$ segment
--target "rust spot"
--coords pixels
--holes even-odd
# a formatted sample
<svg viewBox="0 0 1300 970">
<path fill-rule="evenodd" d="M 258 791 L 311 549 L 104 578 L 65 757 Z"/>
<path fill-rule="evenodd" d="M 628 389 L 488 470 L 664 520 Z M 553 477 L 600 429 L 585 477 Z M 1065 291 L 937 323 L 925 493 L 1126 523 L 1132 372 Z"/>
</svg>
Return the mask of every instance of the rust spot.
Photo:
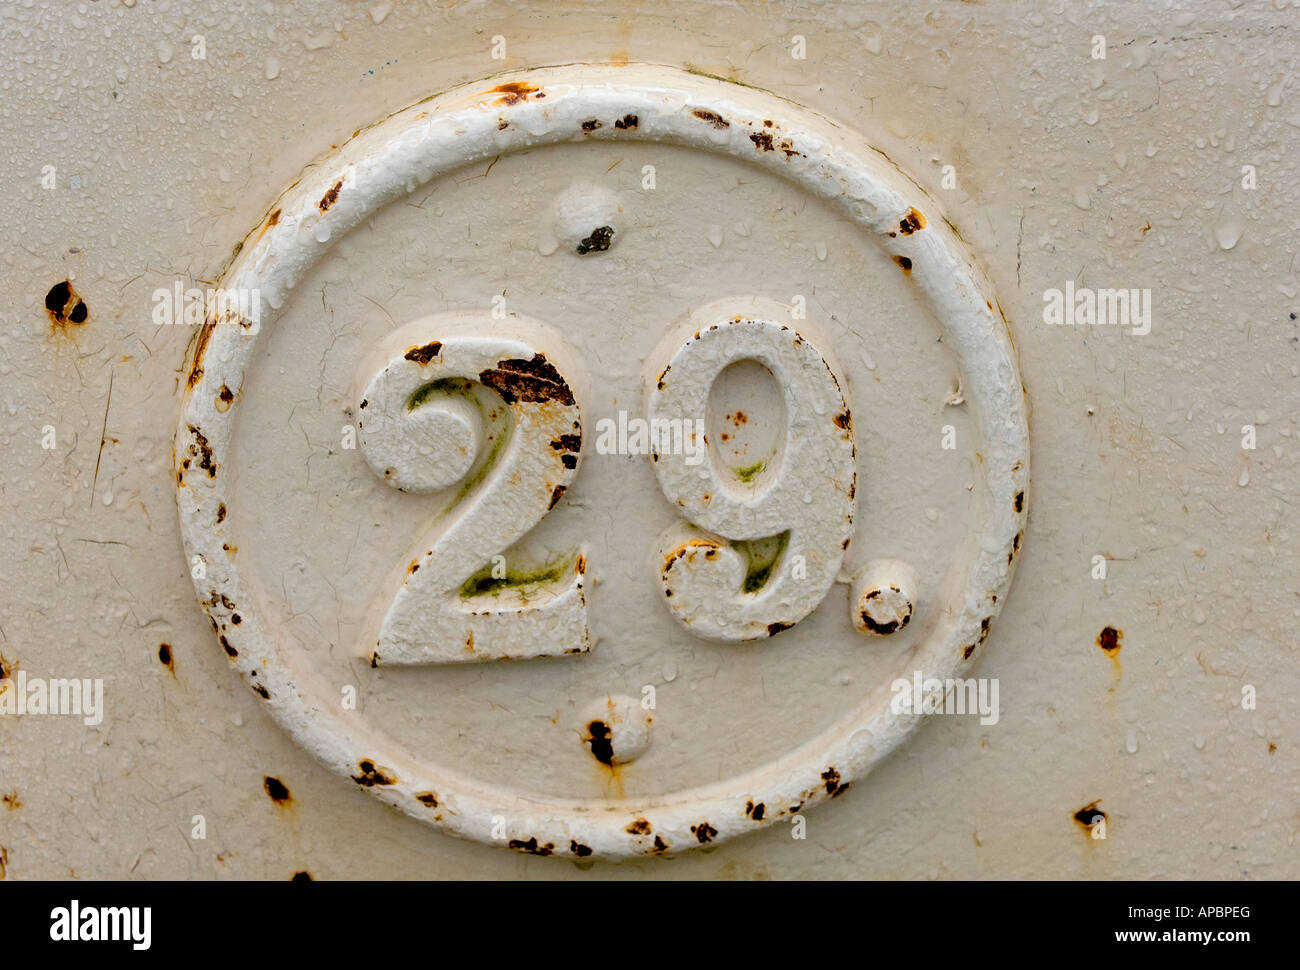
<svg viewBox="0 0 1300 970">
<path fill-rule="evenodd" d="M 579 843 L 575 840 L 571 840 L 570 846 L 570 850 L 572 854 L 578 857 L 586 857 L 593 854 L 593 850 L 587 845 Z"/>
<path fill-rule="evenodd" d="M 765 804 L 760 802 L 756 804 L 750 800 L 746 806 L 745 813 L 755 822 L 761 821 L 765 815 Z"/>
<path fill-rule="evenodd" d="M 653 847 L 650 851 L 654 854 L 663 854 L 668 851 L 669 847 L 660 836 L 656 835 L 654 841 Z"/>
<path fill-rule="evenodd" d="M 479 376 L 482 383 L 494 389 L 510 404 L 520 401 L 528 403 L 544 403 L 554 400 L 571 407 L 574 403 L 573 394 L 562 376 L 543 354 L 537 353 L 531 360 L 507 359 L 499 361 L 495 368 L 484 369 Z"/>
<path fill-rule="evenodd" d="M 824 783 L 826 792 L 832 797 L 837 797 L 849 788 L 851 783 L 840 783 L 840 773 L 833 767 L 830 767 L 820 775 Z"/>
<path fill-rule="evenodd" d="M 1102 629 L 1097 638 L 1096 642 L 1099 647 L 1111 657 L 1115 657 L 1122 646 L 1123 631 L 1108 625 Z"/>
<path fill-rule="evenodd" d="M 271 800 L 277 804 L 282 806 L 290 804 L 293 800 L 288 789 L 279 779 L 272 776 L 266 776 L 264 779 L 264 787 Z"/>
<path fill-rule="evenodd" d="M 314 881 L 314 879 L 308 871 L 304 870 L 295 872 L 291 878 L 291 881 L 298 882 Z"/>
<path fill-rule="evenodd" d="M 621 119 L 616 120 L 614 123 L 616 129 L 624 130 L 635 129 L 638 125 L 639 120 L 637 115 L 633 114 L 627 114 Z"/>
<path fill-rule="evenodd" d="M 333 185 L 322 198 L 318 204 L 319 209 L 323 213 L 327 211 L 337 200 L 340 194 L 343 184 L 343 180 L 341 179 Z"/>
<path fill-rule="evenodd" d="M 534 100 L 544 98 L 545 94 L 541 89 L 526 82 L 516 81 L 502 84 L 491 89 L 486 93 L 501 95 L 494 102 L 496 106 L 513 105 L 526 101 L 532 96 Z"/>
<path fill-rule="evenodd" d="M 230 658 L 234 658 L 238 657 L 238 650 L 230 644 L 227 638 L 222 634 L 219 639 L 221 645 Z"/>
<path fill-rule="evenodd" d="M 610 248 L 615 231 L 612 227 L 607 225 L 595 228 L 589 235 L 578 243 L 575 252 L 580 255 L 586 255 L 593 252 L 604 252 Z"/>
<path fill-rule="evenodd" d="M 749 135 L 750 140 L 753 142 L 758 150 L 770 152 L 774 151 L 775 147 L 772 134 L 765 131 L 763 132 L 756 132 Z"/>
<path fill-rule="evenodd" d="M 690 827 L 691 832 L 696 835 L 697 841 L 701 844 L 706 844 L 711 841 L 717 834 L 717 830 L 707 822 L 702 822 L 697 825 Z"/>
<path fill-rule="evenodd" d="M 214 406 L 218 412 L 225 413 L 229 408 L 234 399 L 234 395 L 228 387 L 223 384 L 214 402 Z"/>
<path fill-rule="evenodd" d="M 579 554 L 575 561 L 575 573 L 580 576 L 585 574 L 586 566 L 587 565 L 585 556 Z"/>
<path fill-rule="evenodd" d="M 8 858 L 7 849 L 0 845 L 0 881 L 5 878 L 7 870 Z"/>
<path fill-rule="evenodd" d="M 773 636 L 787 629 L 791 628 L 794 624 L 782 622 L 774 622 L 767 625 L 767 633 L 769 637 Z"/>
<path fill-rule="evenodd" d="M 567 489 L 564 485 L 559 485 L 554 488 L 548 507 L 548 510 L 553 508 L 559 501 Z"/>
<path fill-rule="evenodd" d="M 610 768 L 614 767 L 614 748 L 613 735 L 605 721 L 592 721 L 587 727 L 587 737 L 582 739 L 591 746 L 591 756 L 602 764 Z"/>
<path fill-rule="evenodd" d="M 896 263 L 900 266 L 906 275 L 910 275 L 913 267 L 912 260 L 908 257 L 895 255 L 893 258 Z"/>
<path fill-rule="evenodd" d="M 436 808 L 439 803 L 435 793 L 431 792 L 423 792 L 415 796 L 417 800 L 427 807 L 432 808 Z"/>
<path fill-rule="evenodd" d="M 626 829 L 629 834 L 638 835 L 649 835 L 652 831 L 652 827 L 650 822 L 643 818 L 638 818 L 631 823 Z"/>
<path fill-rule="evenodd" d="M 581 123 L 581 130 L 585 133 L 589 133 L 601 128 L 602 126 L 601 122 L 595 119 L 591 119 Z"/>
<path fill-rule="evenodd" d="M 1094 826 L 1100 822 L 1105 822 L 1108 818 L 1107 814 L 1096 807 L 1101 799 L 1097 799 L 1087 805 L 1073 814 L 1073 819 L 1086 830 L 1090 832 Z"/>
<path fill-rule="evenodd" d="M 963 651 L 963 659 L 968 660 L 976 649 L 977 645 L 975 642 L 965 647 Z"/>
<path fill-rule="evenodd" d="M 578 452 L 581 448 L 582 435 L 580 434 L 567 434 L 561 435 L 558 439 L 551 441 L 551 449 L 558 451 Z"/>
<path fill-rule="evenodd" d="M 171 671 L 174 678 L 175 676 L 174 657 L 173 657 L 171 645 L 165 642 L 159 644 L 158 653 L 159 661 Z"/>
<path fill-rule="evenodd" d="M 48 292 L 45 298 L 45 306 L 54 328 L 61 328 L 70 322 L 77 325 L 83 325 L 88 320 L 88 311 L 85 304 L 73 288 L 70 280 L 64 280 L 54 285 Z"/>
<path fill-rule="evenodd" d="M 23 805 L 16 791 L 0 797 L 0 801 L 5 805 L 8 810 L 14 811 Z"/>
<path fill-rule="evenodd" d="M 664 386 L 664 379 L 669 371 L 670 367 L 666 366 L 657 379 L 657 390 L 663 390 Z"/>
<path fill-rule="evenodd" d="M 1275 753 L 1277 749 L 1277 745 L 1273 742 L 1269 742 L 1268 747 L 1268 752 L 1270 755 Z"/>
<path fill-rule="evenodd" d="M 385 786 L 395 784 L 397 779 L 389 770 L 381 766 L 376 766 L 371 760 L 362 760 L 357 764 L 361 774 L 352 777 L 353 781 L 364 787 Z"/>
<path fill-rule="evenodd" d="M 422 346 L 411 346 L 404 355 L 404 359 L 416 362 L 422 366 L 427 365 L 432 359 L 440 354 L 442 347 L 442 342 L 434 341 Z"/>
<path fill-rule="evenodd" d="M 851 412 L 847 408 L 835 416 L 834 421 L 837 427 L 847 431 L 852 429 Z"/>
<path fill-rule="evenodd" d="M 907 611 L 901 620 L 896 619 L 883 623 L 875 621 L 865 609 L 859 612 L 864 625 L 872 632 L 881 635 L 888 635 L 907 625 L 912 615 L 912 608 L 910 602 L 907 607 Z M 881 596 L 881 590 L 873 589 L 867 593 L 865 599 L 873 599 Z M 897 591 L 897 587 L 890 587 Z"/>
<path fill-rule="evenodd" d="M 926 225 L 926 221 L 923 215 L 914 208 L 911 207 L 900 222 L 900 226 L 899 231 L 905 235 L 909 235 L 918 230 L 924 229 Z"/>
<path fill-rule="evenodd" d="M 696 109 L 692 112 L 694 117 L 711 125 L 716 129 L 722 130 L 730 127 L 730 122 L 715 112 L 705 109 Z"/>
<path fill-rule="evenodd" d="M 1014 505 L 1015 511 L 1019 513 L 1023 510 L 1024 495 L 1024 491 L 1021 491 L 1016 494 L 1014 501 Z"/>
<path fill-rule="evenodd" d="M 271 213 L 266 222 L 267 227 L 272 227 L 278 224 L 282 210 L 278 208 Z"/>
<path fill-rule="evenodd" d="M 202 364 L 209 341 L 216 324 L 211 321 L 206 321 L 200 328 L 196 339 L 190 372 L 187 378 L 187 389 L 192 389 L 204 375 Z"/>
<path fill-rule="evenodd" d="M 526 841 L 515 839 L 508 842 L 510 848 L 536 855 L 543 856 L 548 856 L 552 854 L 554 850 L 554 843 L 547 843 L 543 846 L 538 844 L 536 837 L 531 837 Z"/>
<path fill-rule="evenodd" d="M 227 509 L 224 503 L 220 503 L 216 515 L 216 523 L 220 524 L 225 520 L 227 513 Z"/>
<path fill-rule="evenodd" d="M 217 466 L 212 459 L 213 453 L 207 438 L 196 425 L 191 424 L 187 427 L 195 439 L 195 443 L 191 445 L 189 449 L 191 454 L 199 458 L 198 467 L 206 471 L 210 478 L 216 478 Z"/>
</svg>

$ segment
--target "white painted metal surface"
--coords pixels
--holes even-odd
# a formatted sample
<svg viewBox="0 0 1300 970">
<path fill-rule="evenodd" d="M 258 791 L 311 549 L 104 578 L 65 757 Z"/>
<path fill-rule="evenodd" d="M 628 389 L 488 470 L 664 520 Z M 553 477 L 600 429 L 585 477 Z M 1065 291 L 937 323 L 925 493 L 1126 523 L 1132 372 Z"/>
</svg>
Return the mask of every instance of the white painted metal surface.
<svg viewBox="0 0 1300 970">
<path fill-rule="evenodd" d="M 348 790 L 362 788 L 462 836 L 555 857 L 679 856 L 600 866 L 608 876 L 1294 875 L 1294 596 L 1275 579 L 1294 574 L 1295 277 L 1286 241 L 1294 232 L 1293 5 L 1179 6 L 1160 24 L 1125 6 L 1056 14 L 1017 3 L 919 12 L 856 3 L 805 7 L 685 5 L 619 19 L 612 8 L 352 6 L 318 10 L 96 3 L 58 20 L 36 7 L 5 9 L 0 39 L 11 56 L 8 187 L 18 203 L 8 271 L 6 553 L 15 577 L 0 617 L 11 699 L 70 678 L 85 685 L 82 717 L 28 711 L 0 718 L 0 873 L 8 876 L 577 875 L 573 867 L 446 838 Z M 656 413 L 704 423 L 708 452 L 638 450 L 635 423 Z M 1127 326 L 1093 326 L 1119 288 L 1135 291 Z M 953 717 L 915 712 L 963 695 L 967 676 L 977 709 Z M 500 489 L 479 471 L 500 458 L 519 474 Z M 1034 412 L 1033 523 L 1030 512 L 1026 394 Z M 541 381 L 547 395 L 500 393 L 516 380 Z M 216 638 L 192 607 L 191 583 L 218 629 Z M 854 515 L 848 550 L 828 545 Z M 178 493 L 185 551 L 171 529 Z M 51 103 L 77 122 L 50 126 Z"/>
</svg>

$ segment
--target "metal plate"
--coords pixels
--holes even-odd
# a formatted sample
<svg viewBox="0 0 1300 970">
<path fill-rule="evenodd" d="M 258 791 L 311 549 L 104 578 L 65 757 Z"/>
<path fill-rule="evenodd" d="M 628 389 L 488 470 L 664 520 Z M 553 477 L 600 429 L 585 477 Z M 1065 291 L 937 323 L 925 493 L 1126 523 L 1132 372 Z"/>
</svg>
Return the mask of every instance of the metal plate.
<svg viewBox="0 0 1300 970">
<path fill-rule="evenodd" d="M 1025 403 L 1010 341 L 991 292 L 933 202 L 860 136 L 771 95 L 669 69 L 572 67 L 497 77 L 420 102 L 364 131 L 284 193 L 241 247 L 219 285 L 230 294 L 253 294 L 269 311 L 227 308 L 205 322 L 192 354 L 176 446 L 181 520 L 198 594 L 233 665 L 294 737 L 339 772 L 409 813 L 466 836 L 543 854 L 619 856 L 668 853 L 777 823 L 845 790 L 917 726 L 921 713 L 899 713 L 887 703 L 889 678 L 864 681 L 833 719 L 806 737 L 780 737 L 787 750 L 735 773 L 663 791 L 639 786 L 622 797 L 593 797 L 590 782 L 571 792 L 518 787 L 412 745 L 391 726 L 370 723 L 340 707 L 338 693 L 266 607 L 269 591 L 248 575 L 247 504 L 241 501 L 233 436 L 255 357 L 275 314 L 333 242 L 376 216 L 384 206 L 467 166 L 527 151 L 543 165 L 542 147 L 570 143 L 661 143 L 731 157 L 791 183 L 873 241 L 895 265 L 898 283 L 919 295 L 958 366 L 979 438 L 979 479 L 960 556 L 947 577 L 928 577 L 929 608 L 917 616 L 920 633 L 892 661 L 898 675 L 943 681 L 971 662 L 1006 594 L 1022 535 L 1029 475 Z M 584 552 L 560 594 L 511 578 L 513 605 L 492 617 L 443 602 L 477 569 L 574 489 L 583 433 L 572 393 L 553 365 L 560 331 L 575 327 L 581 315 L 538 328 L 530 341 L 492 334 L 493 313 L 414 322 L 389 338 L 390 354 L 360 397 L 362 452 L 399 491 L 460 488 L 411 559 L 369 658 L 372 671 L 399 653 L 403 664 L 586 652 Z M 774 484 L 742 487 L 730 515 L 711 516 L 738 541 L 789 532 L 793 546 L 777 559 L 782 594 L 807 600 L 770 611 L 771 589 L 745 592 L 742 555 L 723 541 L 686 539 L 666 556 L 664 595 L 696 598 L 681 615 L 687 627 L 729 595 L 744 601 L 745 619 L 715 637 L 732 641 L 785 632 L 822 601 L 826 589 L 814 577 L 787 578 L 787 561 L 810 558 L 828 583 L 838 576 L 842 552 L 817 547 L 849 544 L 855 488 L 853 425 L 834 374 L 862 376 L 819 358 L 815 346 L 844 353 L 844 341 L 822 335 L 807 343 L 788 311 L 747 309 L 749 296 L 704 309 L 685 345 L 664 319 L 682 379 L 663 361 L 653 396 L 684 384 L 672 411 L 703 422 L 717 374 L 738 362 L 761 363 L 785 390 L 785 411 L 754 419 L 789 436 L 770 448 Z M 679 752 L 691 723 L 678 708 L 717 703 L 700 693 L 670 705 L 643 705 L 579 659 L 553 659 L 564 667 L 565 689 L 548 703 L 610 709 L 608 718 L 579 713 L 593 770 L 606 768 L 628 788 L 652 732 Z M 579 189 L 558 202 L 551 228 L 579 260 L 637 233 L 613 193 Z M 511 416 L 496 426 L 510 484 L 469 466 L 493 436 L 465 416 L 497 400 Z M 452 380 L 493 390 L 460 416 L 415 398 Z M 804 523 L 827 510 L 826 484 L 846 495 L 840 525 Z M 640 626 L 621 629 L 618 649 L 634 655 L 653 646 Z M 705 648 L 719 668 L 742 664 L 744 643 Z M 655 453 L 662 485 L 701 477 Z M 544 447 L 571 425 L 575 438 L 564 467 Z M 840 640 L 854 639 L 853 608 L 821 627 Z M 531 669 L 511 672 L 516 690 L 555 690 Z M 762 379 L 740 376 L 736 400 L 757 400 Z M 777 664 L 807 662 L 787 632 Z M 819 370 L 832 395 L 798 397 Z M 355 584 L 356 593 L 388 599 L 395 586 Z M 842 311 L 855 316 L 875 296 L 863 288 Z M 424 680 L 438 718 L 437 696 L 457 682 Z M 514 335 L 524 323 L 502 313 L 499 334 Z M 463 440 L 464 462 L 448 470 L 452 443 Z M 610 326 L 600 338 L 617 344 L 628 332 Z M 587 580 L 599 579 L 600 556 L 592 554 Z M 691 517 L 708 523 L 711 513 L 701 505 Z M 714 440 L 711 482 L 722 444 Z M 499 667 L 476 675 L 491 684 Z M 437 411 L 419 430 L 409 423 Z M 722 343 L 716 354 L 691 348 Z M 670 578 L 675 557 L 687 562 Z"/>
</svg>

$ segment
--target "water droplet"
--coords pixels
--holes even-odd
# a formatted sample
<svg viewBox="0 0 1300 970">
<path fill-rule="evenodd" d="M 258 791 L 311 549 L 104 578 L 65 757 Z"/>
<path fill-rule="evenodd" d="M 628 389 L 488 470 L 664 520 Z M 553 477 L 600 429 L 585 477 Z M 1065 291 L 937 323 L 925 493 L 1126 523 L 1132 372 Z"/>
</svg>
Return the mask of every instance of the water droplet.
<svg viewBox="0 0 1300 970">
<path fill-rule="evenodd" d="M 322 243 L 328 242 L 331 236 L 331 229 L 327 222 L 321 221 L 314 227 L 313 234 L 317 242 Z"/>
<path fill-rule="evenodd" d="M 265 76 L 267 80 L 272 80 L 278 77 L 280 73 L 280 66 L 278 60 L 274 57 L 267 57 L 265 64 Z"/>
<path fill-rule="evenodd" d="M 173 56 L 174 51 L 171 45 L 165 41 L 160 41 L 157 47 L 157 55 L 160 62 L 164 64 L 169 63 Z"/>
<path fill-rule="evenodd" d="M 1216 240 L 1223 251 L 1231 250 L 1238 242 L 1244 231 L 1244 221 L 1238 218 L 1230 218 L 1216 226 L 1214 231 Z"/>
<path fill-rule="evenodd" d="M 1138 750 L 1138 739 L 1136 733 L 1133 729 L 1130 729 L 1127 734 L 1126 741 L 1126 749 L 1128 753 L 1135 754 Z"/>
<path fill-rule="evenodd" d="M 1082 186 L 1077 186 L 1074 191 L 1073 198 L 1074 204 L 1079 208 L 1087 211 L 1090 207 L 1090 196 L 1086 188 Z"/>
<path fill-rule="evenodd" d="M 709 228 L 707 236 L 708 240 L 714 248 L 720 248 L 723 242 L 723 231 L 721 226 L 715 225 Z"/>
<path fill-rule="evenodd" d="M 669 660 L 664 663 L 662 673 L 663 677 L 666 682 L 671 682 L 676 679 L 678 672 L 677 664 L 673 661 Z"/>
<path fill-rule="evenodd" d="M 825 242 L 818 241 L 815 248 L 816 258 L 820 261 L 825 261 L 827 257 L 828 251 Z"/>
<path fill-rule="evenodd" d="M 1239 486 L 1244 487 L 1248 485 L 1250 480 L 1249 469 L 1244 467 L 1243 466 L 1238 482 Z"/>
</svg>

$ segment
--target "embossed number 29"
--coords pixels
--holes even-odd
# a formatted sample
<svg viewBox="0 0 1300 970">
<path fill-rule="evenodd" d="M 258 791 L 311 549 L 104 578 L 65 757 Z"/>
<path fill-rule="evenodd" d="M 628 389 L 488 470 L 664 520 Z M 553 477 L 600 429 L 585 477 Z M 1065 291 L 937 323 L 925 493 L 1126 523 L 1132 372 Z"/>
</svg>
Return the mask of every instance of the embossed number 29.
<svg viewBox="0 0 1300 970">
<path fill-rule="evenodd" d="M 558 347 L 556 339 L 533 321 L 511 318 L 522 338 L 483 336 L 478 319 L 446 315 L 417 321 L 389 337 L 356 397 L 360 450 L 374 472 L 400 491 L 429 492 L 458 487 L 454 499 L 417 543 L 379 627 L 372 665 L 466 662 L 577 653 L 590 649 L 583 577 L 586 558 L 582 548 L 524 578 L 491 566 L 504 550 L 530 531 L 556 503 L 577 474 L 582 438 L 579 400 L 555 360 L 536 349 Z M 816 609 L 835 579 L 852 531 L 856 459 L 848 410 L 837 381 L 819 352 L 795 331 L 773 320 L 734 316 L 709 327 L 681 346 L 649 391 L 650 423 L 703 416 L 716 375 L 733 362 L 753 359 L 773 373 L 784 395 L 786 425 L 761 477 L 744 481 L 714 456 L 695 466 L 681 452 L 653 454 L 661 488 L 686 519 L 660 537 L 661 580 L 666 603 L 675 617 L 698 636 L 725 641 L 751 640 L 785 630 Z"/>
</svg>

